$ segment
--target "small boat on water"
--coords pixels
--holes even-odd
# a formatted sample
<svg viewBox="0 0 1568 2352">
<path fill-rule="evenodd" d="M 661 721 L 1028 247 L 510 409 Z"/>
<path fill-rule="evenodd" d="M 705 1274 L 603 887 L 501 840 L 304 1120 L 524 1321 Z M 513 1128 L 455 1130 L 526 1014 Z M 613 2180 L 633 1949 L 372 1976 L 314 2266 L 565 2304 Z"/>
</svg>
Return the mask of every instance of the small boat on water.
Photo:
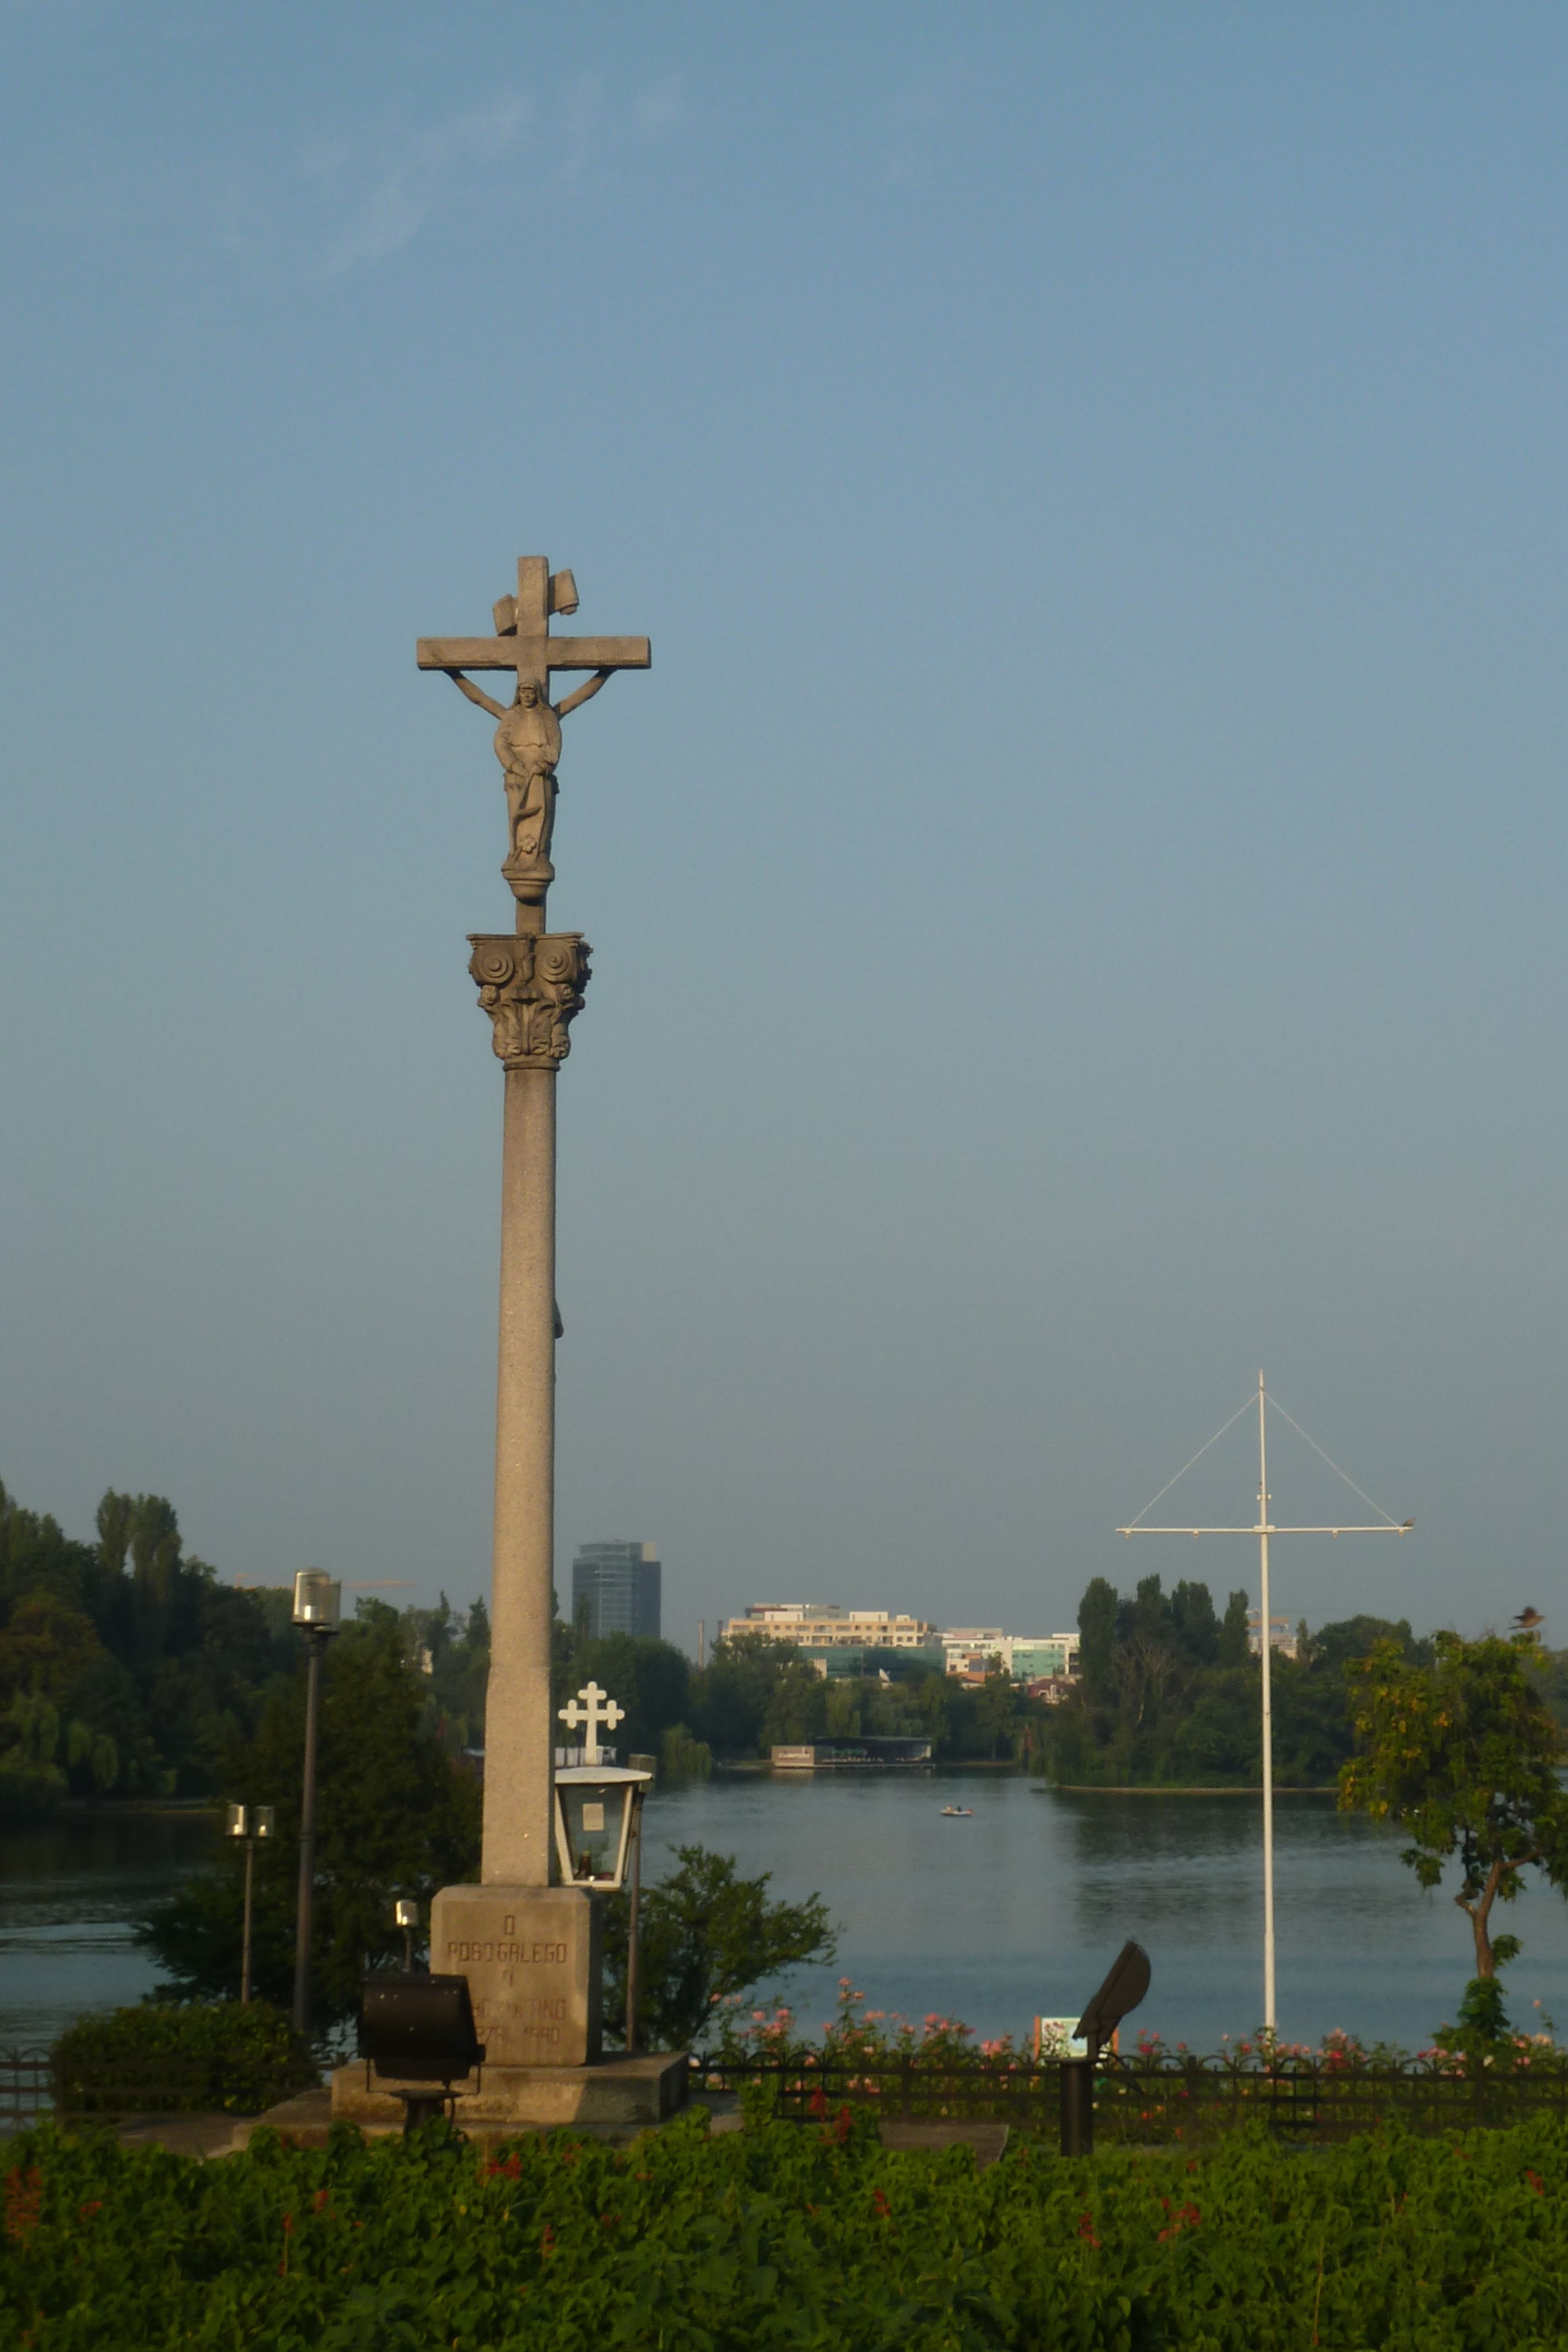
<svg viewBox="0 0 1568 2352">
<path fill-rule="evenodd" d="M 945 1818 L 973 1818 L 973 1808 L 960 1807 L 950 1804 L 942 1808 L 942 1816 Z"/>
</svg>

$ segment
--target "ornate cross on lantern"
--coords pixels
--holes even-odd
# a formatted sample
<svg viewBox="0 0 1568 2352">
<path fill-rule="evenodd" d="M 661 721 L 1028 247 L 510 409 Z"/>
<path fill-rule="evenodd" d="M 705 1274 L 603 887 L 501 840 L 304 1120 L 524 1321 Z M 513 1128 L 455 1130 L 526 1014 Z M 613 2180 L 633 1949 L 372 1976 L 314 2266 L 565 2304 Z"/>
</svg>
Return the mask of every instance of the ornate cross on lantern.
<svg viewBox="0 0 1568 2352">
<path fill-rule="evenodd" d="M 586 1727 L 587 1737 L 584 1750 L 584 1763 L 591 1767 L 600 1764 L 602 1757 L 598 1738 L 599 1728 L 613 1729 L 625 1718 L 625 1711 L 597 1685 L 596 1681 L 592 1680 L 568 1705 L 558 1711 L 561 1720 L 574 1730 L 580 1724 Z"/>
<path fill-rule="evenodd" d="M 517 595 L 501 598 L 492 609 L 497 635 L 490 637 L 422 638 L 416 654 L 420 668 L 445 670 L 469 699 L 500 719 L 494 747 L 502 766 L 509 810 L 509 854 L 502 869 L 518 902 L 517 932 L 542 932 L 545 894 L 555 873 L 549 856 L 557 791 L 555 771 L 562 746 L 560 719 L 597 692 L 617 668 L 648 668 L 652 657 L 647 638 L 554 636 L 550 634 L 551 615 L 575 614 L 579 601 L 571 572 L 552 574 L 544 556 L 519 558 Z M 468 670 L 515 671 L 517 685 L 510 706 L 492 699 L 461 673 Z M 556 705 L 549 701 L 550 673 L 559 670 L 591 671 L 588 681 Z"/>
</svg>

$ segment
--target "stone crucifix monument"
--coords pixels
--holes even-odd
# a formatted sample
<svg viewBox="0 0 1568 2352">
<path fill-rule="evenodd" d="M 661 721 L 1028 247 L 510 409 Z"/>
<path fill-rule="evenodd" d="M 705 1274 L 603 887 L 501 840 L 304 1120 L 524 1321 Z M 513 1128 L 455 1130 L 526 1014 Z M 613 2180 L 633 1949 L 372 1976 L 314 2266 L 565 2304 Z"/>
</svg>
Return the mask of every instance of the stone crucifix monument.
<svg viewBox="0 0 1568 2352">
<path fill-rule="evenodd" d="M 573 575 L 529 555 L 518 561 L 516 592 L 493 606 L 493 635 L 420 639 L 418 667 L 447 674 L 468 699 L 493 716 L 506 803 L 507 854 L 501 868 L 517 904 L 512 932 L 470 936 L 470 968 L 505 1075 L 490 1672 L 488 1689 L 481 1883 L 442 1889 L 431 1910 L 431 1969 L 468 1978 L 479 2038 L 488 2050 L 479 2094 L 462 2102 L 465 2126 L 491 2130 L 530 2122 L 654 2120 L 684 2095 L 684 2059 L 600 2061 L 600 1920 L 597 1898 L 583 1886 L 552 1885 L 554 1749 L 550 1684 L 553 1568 L 554 1352 L 561 1328 L 555 1299 L 556 1081 L 589 973 L 588 948 L 581 935 L 545 929 L 563 720 L 620 669 L 649 667 L 647 638 L 554 635 L 551 618 L 578 609 Z M 344 2068 L 334 2085 L 334 2111 L 371 2119 L 383 2102 L 351 2084 Z M 515 681 L 509 699 L 491 698 L 466 674 L 505 672 Z M 589 672 L 585 684 L 552 704 L 553 673 Z"/>
</svg>

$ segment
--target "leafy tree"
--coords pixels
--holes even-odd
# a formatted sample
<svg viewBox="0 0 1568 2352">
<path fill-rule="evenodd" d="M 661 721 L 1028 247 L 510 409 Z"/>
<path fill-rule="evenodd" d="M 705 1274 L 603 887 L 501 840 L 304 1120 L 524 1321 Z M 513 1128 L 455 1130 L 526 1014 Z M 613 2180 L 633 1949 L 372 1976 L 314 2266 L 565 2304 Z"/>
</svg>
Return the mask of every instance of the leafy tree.
<svg viewBox="0 0 1568 2352">
<path fill-rule="evenodd" d="M 975 1693 L 975 1714 L 980 1735 L 988 1741 L 988 1755 L 994 1759 L 1005 1742 L 1011 1748 L 1015 1735 L 1021 1731 L 1021 1712 L 1016 1686 L 1006 1671 L 999 1669 L 988 1672 L 983 1684 Z"/>
<path fill-rule="evenodd" d="M 1228 1596 L 1227 1604 L 1218 1634 L 1215 1663 L 1221 1666 L 1233 1668 L 1246 1665 L 1249 1656 L 1249 1612 L 1248 1596 L 1245 1591 L 1234 1591 Z"/>
<path fill-rule="evenodd" d="M 755 1755 L 776 1740 L 813 1736 L 795 1727 L 803 1720 L 819 1719 L 821 1680 L 795 1643 L 761 1633 L 742 1633 L 716 1643 L 710 1665 L 690 1677 L 690 1721 L 694 1733 L 720 1755 Z"/>
<path fill-rule="evenodd" d="M 76 1684 L 103 1653 L 90 1619 L 45 1589 L 28 1593 L 16 1604 L 0 1637 L 0 1695 L 40 1694 L 59 1707 Z"/>
<path fill-rule="evenodd" d="M 734 1861 L 694 1844 L 676 1848 L 678 1866 L 668 1877 L 642 1892 L 639 1916 L 638 2041 L 643 2047 L 680 2048 L 698 2040 L 716 2001 L 739 1992 L 795 1964 L 831 1961 L 836 1955 L 835 1937 L 825 1905 L 816 1894 L 795 1905 L 768 1899 L 771 1873 L 741 1879 Z M 605 2017 L 607 2029 L 618 2036 L 625 2020 L 629 1899 L 624 1893 L 608 1898 L 605 1926 Z"/>
<path fill-rule="evenodd" d="M 331 2022 L 353 2013 L 367 1967 L 401 1956 L 402 1937 L 391 1925 L 395 1897 L 409 1895 L 426 1906 L 437 1887 L 473 1876 L 479 1861 L 479 1788 L 474 1777 L 447 1755 L 426 1716 L 424 1692 L 405 1664 L 400 1620 L 383 1605 L 331 1643 L 323 1670 L 318 1750 L 317 1875 L 314 1966 L 318 2018 Z M 286 2006 L 291 1992 L 303 1742 L 303 1668 L 271 1695 L 255 1736 L 230 1760 L 230 1784 L 239 1800 L 276 1807 L 278 1837 L 257 1855 L 253 1974 L 258 1995 Z M 148 1915 L 136 1932 L 183 1998 L 218 1999 L 232 1995 L 238 1983 L 242 1919 L 241 1856 L 236 1853 L 192 1878 Z"/>
<path fill-rule="evenodd" d="M 1340 1772 L 1340 1807 L 1397 1822 L 1413 1839 L 1401 1857 L 1426 1888 L 1440 1885 L 1446 1862 L 1458 1857 L 1461 1882 L 1454 1899 L 1470 1920 L 1478 1979 L 1489 1979 L 1520 1949 L 1517 1937 L 1490 1933 L 1494 1906 L 1516 1899 L 1531 1867 L 1560 1886 L 1568 1877 L 1568 1798 L 1559 1782 L 1568 1739 L 1548 1709 L 1541 1687 L 1542 1648 L 1531 1633 L 1467 1642 L 1454 1633 L 1436 1633 L 1431 1664 L 1413 1662 L 1392 1639 L 1350 1664 L 1355 1731 L 1364 1747 Z"/>
<path fill-rule="evenodd" d="M 1118 1599 L 1116 1588 L 1102 1577 L 1092 1578 L 1079 1603 L 1079 1622 L 1080 1639 L 1079 1669 L 1085 1697 L 1092 1704 L 1105 1704 L 1112 1696 L 1112 1670 L 1118 1627 Z"/>
</svg>

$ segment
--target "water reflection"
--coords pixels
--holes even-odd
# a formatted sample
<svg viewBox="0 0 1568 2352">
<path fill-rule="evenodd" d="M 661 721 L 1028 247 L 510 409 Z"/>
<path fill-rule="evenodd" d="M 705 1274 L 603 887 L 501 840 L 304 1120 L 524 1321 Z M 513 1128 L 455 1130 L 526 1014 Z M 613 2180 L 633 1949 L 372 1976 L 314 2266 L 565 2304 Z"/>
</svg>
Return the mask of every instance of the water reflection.
<svg viewBox="0 0 1568 2352">
<path fill-rule="evenodd" d="M 132 1922 L 213 1852 L 219 1840 L 219 1822 L 212 1813 L 120 1812 L 99 1815 L 63 1813 L 41 1823 L 0 1828 L 0 2045 L 47 2043 L 74 2015 L 136 2001 L 156 1981 L 155 1967 L 131 1941 Z"/>
</svg>

